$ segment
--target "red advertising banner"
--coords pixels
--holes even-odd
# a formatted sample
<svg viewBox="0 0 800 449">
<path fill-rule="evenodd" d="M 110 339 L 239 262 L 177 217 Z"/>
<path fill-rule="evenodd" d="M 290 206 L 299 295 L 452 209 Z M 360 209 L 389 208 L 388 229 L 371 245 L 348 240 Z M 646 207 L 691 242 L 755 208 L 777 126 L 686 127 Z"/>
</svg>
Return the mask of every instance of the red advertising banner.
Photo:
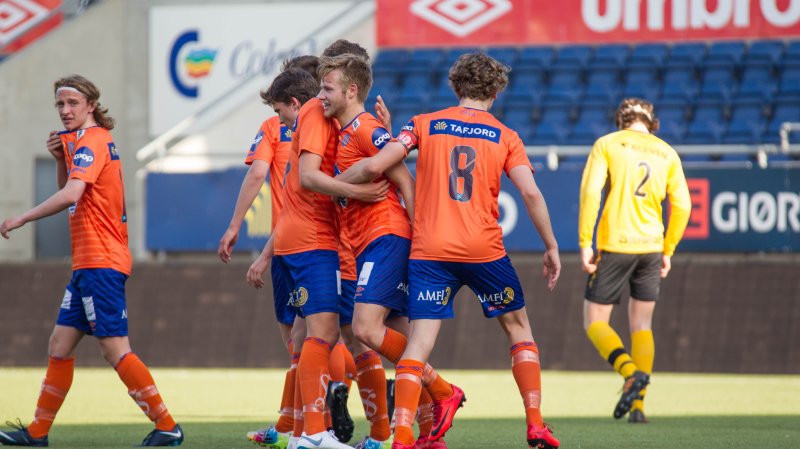
<svg viewBox="0 0 800 449">
<path fill-rule="evenodd" d="M 44 35 L 61 23 L 63 19 L 63 15 L 60 10 L 63 0 L 0 0 L 0 56 L 15 52 Z"/>
<path fill-rule="evenodd" d="M 403 0 L 377 0 L 377 45 L 384 47 L 518 45 L 565 43 L 631 43 L 653 41 L 724 39 L 783 38 L 790 36 L 800 36 L 800 0 Z"/>
</svg>

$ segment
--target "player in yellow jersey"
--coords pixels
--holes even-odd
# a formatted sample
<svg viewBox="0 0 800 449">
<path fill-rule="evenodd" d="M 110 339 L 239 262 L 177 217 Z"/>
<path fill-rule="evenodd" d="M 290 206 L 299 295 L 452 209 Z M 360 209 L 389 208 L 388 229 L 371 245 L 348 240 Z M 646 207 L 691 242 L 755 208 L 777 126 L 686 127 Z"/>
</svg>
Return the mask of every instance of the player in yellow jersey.
<svg viewBox="0 0 800 449">
<path fill-rule="evenodd" d="M 625 380 L 622 395 L 614 411 L 614 417 L 619 419 L 630 411 L 629 423 L 647 423 L 642 406 L 654 359 L 654 343 L 651 325 L 661 280 L 667 276 L 671 267 L 671 257 L 686 228 L 691 210 L 690 196 L 678 154 L 666 143 L 654 135 L 660 125 L 650 102 L 636 98 L 629 98 L 622 101 L 616 113 L 618 131 L 602 137 L 596 141 L 587 161 L 581 184 L 579 226 L 579 240 L 583 270 L 589 274 L 586 287 L 583 318 L 587 335 L 599 352 Z M 627 353 L 618 334 L 609 326 L 609 319 L 614 305 L 619 304 L 625 283 L 630 285 L 629 320 L 632 344 L 631 353 Z M 593 234 L 604 187 L 608 181 L 609 186 L 597 231 L 597 256 L 592 249 Z M 666 233 L 662 219 L 662 201 L 669 196 L 669 218 Z"/>
</svg>

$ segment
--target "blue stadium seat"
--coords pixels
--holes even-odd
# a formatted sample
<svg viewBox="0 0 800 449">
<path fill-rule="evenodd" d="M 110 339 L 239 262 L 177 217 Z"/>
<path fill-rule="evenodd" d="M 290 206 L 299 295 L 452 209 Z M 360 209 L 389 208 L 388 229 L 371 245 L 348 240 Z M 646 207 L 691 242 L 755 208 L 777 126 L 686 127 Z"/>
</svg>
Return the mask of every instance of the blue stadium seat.
<svg viewBox="0 0 800 449">
<path fill-rule="evenodd" d="M 446 73 L 449 69 L 461 55 L 468 53 L 472 53 L 479 52 L 481 49 L 474 47 L 461 47 L 459 48 L 452 48 L 447 55 L 444 62 L 442 65 L 442 67 Z"/>
<path fill-rule="evenodd" d="M 589 71 L 586 85 L 596 85 L 617 86 L 620 84 L 619 71 L 620 70 L 608 68 L 610 69 L 593 69 Z"/>
<path fill-rule="evenodd" d="M 688 69 L 682 66 L 676 66 L 674 67 L 669 65 L 664 69 L 663 76 L 664 84 L 696 85 L 698 82 L 695 69 Z"/>
<path fill-rule="evenodd" d="M 649 67 L 643 66 L 641 67 L 633 67 L 626 71 L 626 83 L 634 82 L 654 84 L 658 82 L 658 76 L 659 70 L 655 67 Z"/>
<path fill-rule="evenodd" d="M 658 98 L 660 85 L 650 83 L 633 81 L 624 85 L 622 92 L 622 96 L 626 98 L 631 97 L 635 97 L 645 99 L 652 102 Z"/>
<path fill-rule="evenodd" d="M 732 120 L 729 124 L 728 128 L 722 139 L 722 142 L 728 144 L 754 144 L 760 142 L 764 131 L 764 121 L 736 120 Z"/>
<path fill-rule="evenodd" d="M 583 96 L 583 104 L 604 105 L 610 105 L 618 102 L 620 89 L 613 85 L 595 84 L 591 84 L 586 89 Z"/>
<path fill-rule="evenodd" d="M 671 145 L 679 144 L 683 142 L 683 138 L 686 132 L 686 128 L 683 123 L 683 121 L 679 122 L 673 121 L 664 121 L 659 117 L 660 125 L 660 129 L 656 133 L 657 136 Z"/>
<path fill-rule="evenodd" d="M 663 87 L 659 103 L 664 105 L 669 104 L 674 104 L 685 105 L 685 104 L 693 101 L 695 96 L 698 92 L 698 88 L 696 84 L 687 85 L 681 84 L 671 84 L 665 83 Z"/>
<path fill-rule="evenodd" d="M 704 104 L 698 105 L 693 112 L 692 116 L 694 122 L 699 121 L 704 121 L 722 123 L 724 120 L 724 109 L 721 105 L 712 103 L 708 104 Z"/>
<path fill-rule="evenodd" d="M 686 135 L 684 139 L 684 143 L 697 145 L 698 144 L 716 144 L 720 143 L 722 132 L 724 125 L 717 121 L 710 121 L 695 118 L 690 124 Z"/>
<path fill-rule="evenodd" d="M 530 68 L 537 68 L 546 70 L 550 67 L 555 55 L 555 49 L 551 47 L 525 47 L 520 51 L 515 69 Z"/>
<path fill-rule="evenodd" d="M 741 82 L 745 83 L 767 81 L 773 82 L 773 71 L 771 67 L 759 65 L 747 65 L 742 69 Z"/>
<path fill-rule="evenodd" d="M 423 107 L 426 105 L 429 95 L 429 90 L 428 86 L 422 86 L 418 84 L 407 84 L 402 87 L 400 91 L 395 98 L 395 102 L 398 106 L 415 105 L 418 107 Z"/>
<path fill-rule="evenodd" d="M 701 43 L 681 43 L 673 45 L 667 64 L 669 66 L 677 66 L 679 65 L 695 67 L 704 59 L 707 52 L 707 48 L 705 44 Z"/>
<path fill-rule="evenodd" d="M 458 100 L 453 93 L 452 98 L 448 99 L 440 98 L 435 98 L 430 101 L 428 107 L 429 111 L 435 111 L 444 109 L 458 105 Z"/>
<path fill-rule="evenodd" d="M 800 40 L 796 40 L 788 43 L 783 58 L 782 63 L 784 66 L 788 63 L 800 64 Z"/>
<path fill-rule="evenodd" d="M 623 67 L 628 57 L 630 49 L 627 45 L 617 44 L 605 45 L 597 47 L 589 65 L 592 70 L 600 68 L 615 68 L 615 69 Z"/>
<path fill-rule="evenodd" d="M 544 86 L 546 78 L 546 72 L 540 69 L 526 68 L 519 70 L 512 70 L 510 82 L 511 86 L 521 84 Z"/>
<path fill-rule="evenodd" d="M 778 96 L 785 98 L 793 98 L 800 99 L 800 78 L 796 78 L 788 76 L 783 76 L 780 83 L 779 92 Z"/>
<path fill-rule="evenodd" d="M 534 145 L 559 145 L 564 143 L 569 132 L 568 125 L 566 124 L 561 124 L 554 122 L 542 122 L 536 127 L 533 142 Z"/>
<path fill-rule="evenodd" d="M 502 122 L 507 126 L 515 130 L 522 129 L 528 129 L 533 127 L 533 111 L 530 109 L 517 108 L 513 109 L 507 109 L 503 115 L 503 119 Z"/>
<path fill-rule="evenodd" d="M 560 48 L 552 67 L 573 68 L 585 68 L 592 55 L 592 48 L 585 45 L 572 45 Z"/>
<path fill-rule="evenodd" d="M 443 101 L 456 101 L 457 99 L 455 94 L 447 83 L 439 85 L 440 86 L 433 91 L 432 100 L 436 102 Z"/>
<path fill-rule="evenodd" d="M 513 47 L 494 47 L 487 50 L 487 54 L 502 63 L 508 66 L 513 68 L 517 60 L 518 52 L 517 48 Z"/>
<path fill-rule="evenodd" d="M 423 112 L 419 105 L 409 105 L 399 106 L 399 105 L 390 109 L 392 121 L 392 132 L 395 136 L 399 133 L 400 129 L 408 123 L 411 118 Z"/>
<path fill-rule="evenodd" d="M 723 62 L 718 65 L 706 68 L 701 77 L 703 83 L 714 82 L 725 84 L 732 84 L 735 78 L 735 66 L 728 62 Z"/>
<path fill-rule="evenodd" d="M 752 43 L 748 51 L 747 60 L 748 62 L 762 60 L 768 61 L 773 65 L 777 65 L 782 58 L 785 47 L 784 41 L 774 40 L 760 40 Z"/>
<path fill-rule="evenodd" d="M 607 123 L 593 122 L 578 122 L 573 126 L 572 131 L 567 139 L 567 144 L 578 145 L 591 145 L 600 137 L 613 131 L 614 131 Z M 581 156 L 579 161 L 569 161 L 572 162 L 581 162 L 585 163 L 587 156 Z"/>
<path fill-rule="evenodd" d="M 545 107 L 550 107 L 556 105 L 571 105 L 577 102 L 582 93 L 580 85 L 553 85 L 547 90 L 542 99 L 542 105 Z"/>
<path fill-rule="evenodd" d="M 575 67 L 568 68 L 562 67 L 554 67 L 549 76 L 549 81 L 551 86 L 579 86 L 583 84 L 583 71 Z"/>
<path fill-rule="evenodd" d="M 429 71 L 422 73 L 414 73 L 399 77 L 403 81 L 403 86 L 417 86 L 429 90 L 431 89 L 431 76 Z"/>
<path fill-rule="evenodd" d="M 740 41 L 719 41 L 711 44 L 705 59 L 705 64 L 729 61 L 730 62 L 737 66 L 740 65 L 744 57 L 746 47 L 744 42 Z"/>
<path fill-rule="evenodd" d="M 577 123 L 582 123 L 586 124 L 593 123 L 612 123 L 613 121 L 610 108 L 593 106 L 583 106 L 578 113 Z"/>
<path fill-rule="evenodd" d="M 505 106 L 517 106 L 532 107 L 538 103 L 539 103 L 542 93 L 541 88 L 537 86 L 530 86 L 522 84 L 517 84 L 509 89 L 503 94 L 504 100 L 503 102 Z"/>
<path fill-rule="evenodd" d="M 711 79 L 703 83 L 700 89 L 699 94 L 700 97 L 705 100 L 712 100 L 724 103 L 726 103 L 730 100 L 732 87 L 728 84 L 724 84 L 716 80 Z"/>
<path fill-rule="evenodd" d="M 731 115 L 731 121 L 763 122 L 765 117 L 764 114 L 764 109 L 763 105 L 756 103 L 750 104 L 740 104 L 733 107 Z"/>
<path fill-rule="evenodd" d="M 654 43 L 652 44 L 642 44 L 634 46 L 628 63 L 628 67 L 637 67 L 641 66 L 652 67 L 659 67 L 663 66 L 669 52 L 667 45 L 658 43 Z"/>
<path fill-rule="evenodd" d="M 373 70 L 378 67 L 388 67 L 395 68 L 401 66 L 405 61 L 409 53 L 404 49 L 383 49 L 378 53 L 373 62 Z"/>
<path fill-rule="evenodd" d="M 573 110 L 572 106 L 564 105 L 553 106 L 542 109 L 542 115 L 540 121 L 542 123 L 546 122 L 559 124 L 563 126 L 570 122 L 573 114 Z"/>
<path fill-rule="evenodd" d="M 734 101 L 742 101 L 748 99 L 757 99 L 765 102 L 769 102 L 771 101 L 776 90 L 776 84 L 771 80 L 760 80 L 756 81 L 742 82 Z"/>
<path fill-rule="evenodd" d="M 672 122 L 681 124 L 685 124 L 687 117 L 687 108 L 686 104 L 677 105 L 677 104 L 665 104 L 657 103 L 654 108 L 656 116 L 662 123 L 667 122 Z"/>
</svg>

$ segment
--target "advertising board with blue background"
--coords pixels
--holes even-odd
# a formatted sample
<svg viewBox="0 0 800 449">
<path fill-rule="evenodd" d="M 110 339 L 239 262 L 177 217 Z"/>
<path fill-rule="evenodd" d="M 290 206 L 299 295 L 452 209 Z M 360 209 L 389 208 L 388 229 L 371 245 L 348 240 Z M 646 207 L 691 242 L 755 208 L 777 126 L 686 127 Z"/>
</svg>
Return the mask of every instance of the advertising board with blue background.
<svg viewBox="0 0 800 449">
<path fill-rule="evenodd" d="M 677 251 L 720 252 L 789 252 L 800 251 L 800 169 L 685 169 L 694 206 L 689 225 Z M 216 251 L 219 239 L 228 225 L 245 169 L 236 169 L 198 174 L 167 174 L 151 173 L 147 178 L 146 245 L 150 251 L 186 251 L 195 252 Z M 580 169 L 563 169 L 552 171 L 541 168 L 536 171 L 536 180 L 547 201 L 555 234 L 562 252 L 578 251 L 577 230 L 580 179 L 582 174 Z M 543 245 L 529 218 L 519 194 L 510 181 L 504 178 L 499 204 L 506 248 L 510 251 L 542 251 Z M 236 249 L 246 251 L 261 250 L 269 235 L 271 218 L 270 193 L 266 182 L 249 212 L 242 227 Z"/>
</svg>

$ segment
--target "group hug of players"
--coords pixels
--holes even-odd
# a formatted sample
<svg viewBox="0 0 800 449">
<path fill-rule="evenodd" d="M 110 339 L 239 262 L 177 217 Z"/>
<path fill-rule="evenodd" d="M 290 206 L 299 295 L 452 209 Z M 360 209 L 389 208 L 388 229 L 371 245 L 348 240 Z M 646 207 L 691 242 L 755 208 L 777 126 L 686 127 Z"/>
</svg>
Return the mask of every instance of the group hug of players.
<svg viewBox="0 0 800 449">
<path fill-rule="evenodd" d="M 346 405 L 350 383 L 356 381 L 370 430 L 354 447 L 364 449 L 442 449 L 456 413 L 466 400 L 463 390 L 442 378 L 428 362 L 443 319 L 454 318 L 453 297 L 465 284 L 483 299 L 480 303 L 487 318 L 496 318 L 508 339 L 513 373 L 526 412 L 526 441 L 531 448 L 557 448 L 560 444 L 542 418 L 539 352 L 534 341 L 520 281 L 503 246 L 497 201 L 503 172 L 512 180 L 544 245 L 543 274 L 548 290 L 554 290 L 562 268 L 545 201 L 535 182 L 531 165 L 520 137 L 488 112 L 498 94 L 507 86 L 509 68 L 481 52 L 462 55 L 449 70 L 449 82 L 460 102 L 457 106 L 413 117 L 401 130 L 391 130 L 389 111 L 379 99 L 374 117 L 364 104 L 372 83 L 369 55 L 360 45 L 339 39 L 318 56 L 301 56 L 285 61 L 281 72 L 260 96 L 278 115 L 263 122 L 245 161 L 250 167 L 241 187 L 232 219 L 218 246 L 221 259 L 228 263 L 244 218 L 269 173 L 272 195 L 273 231 L 263 251 L 247 272 L 247 281 L 256 288 L 264 287 L 263 273 L 270 268 L 277 320 L 291 358 L 276 425 L 248 433 L 249 440 L 266 447 L 344 449 L 354 430 Z M 584 316 L 590 340 L 626 380 L 614 417 L 630 414 L 630 422 L 646 422 L 641 404 L 653 362 L 638 355 L 646 337 L 635 338 L 630 356 L 607 320 L 625 282 L 630 282 L 636 302 L 654 306 L 660 280 L 669 270 L 669 260 L 688 220 L 688 194 L 677 154 L 652 133 L 658 125 L 649 102 L 629 98 L 617 110 L 618 132 L 599 139 L 590 155 L 582 186 L 580 227 L 583 265 L 589 276 Z M 73 264 L 73 279 L 66 292 L 54 335 L 70 330 L 70 346 L 51 338 L 50 359 L 33 423 L 0 433 L 0 444 L 46 447 L 47 433 L 71 383 L 75 346 L 84 334 L 96 335 L 108 362 L 117 369 L 135 401 L 156 425 L 143 446 L 180 445 L 185 435 L 168 412 L 145 365 L 133 354 L 128 343 L 123 284 L 130 272 L 130 255 L 122 265 Z M 1 235 L 26 223 L 70 206 L 74 262 L 85 249 L 74 247 L 87 233 L 107 233 L 105 220 L 120 229 L 125 222 L 118 157 L 107 127 L 97 122 L 99 92 L 88 92 L 84 84 L 57 84 L 55 92 L 61 118 L 67 130 L 48 139 L 48 150 L 64 164 L 59 193 L 21 216 L 3 221 Z M 643 175 L 620 186 L 648 205 L 634 205 L 613 187 L 614 169 L 632 164 L 613 160 L 620 145 L 637 159 Z M 613 181 L 598 231 L 599 258 L 592 253 L 592 231 L 608 174 Z M 647 228 L 650 238 L 626 239 L 640 228 L 633 221 L 654 218 L 647 208 L 658 207 L 658 224 Z M 395 365 L 393 413 L 390 417 L 383 358 Z M 672 205 L 666 238 L 660 215 L 660 203 L 668 193 Z M 416 180 L 402 161 L 416 149 Z M 84 120 L 74 120 L 62 111 L 85 106 Z M 630 213 L 630 222 L 608 227 L 610 206 L 615 219 Z M 76 181 L 82 185 L 80 194 L 56 198 Z M 127 229 L 116 238 L 127 247 Z M 119 278 L 111 288 L 107 280 L 116 273 Z M 85 215 L 79 229 L 72 222 Z M 119 176 L 115 184 L 103 175 Z M 588 225 L 588 250 L 583 246 Z"/>
</svg>

